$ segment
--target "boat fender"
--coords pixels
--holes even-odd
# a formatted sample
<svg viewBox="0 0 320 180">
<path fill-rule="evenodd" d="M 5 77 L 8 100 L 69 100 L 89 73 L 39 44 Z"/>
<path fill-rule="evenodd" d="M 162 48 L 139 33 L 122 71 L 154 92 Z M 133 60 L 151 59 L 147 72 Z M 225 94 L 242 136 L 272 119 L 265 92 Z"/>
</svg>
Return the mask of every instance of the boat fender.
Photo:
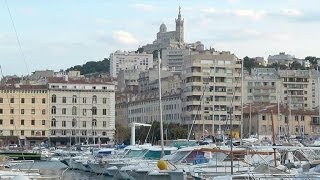
<svg viewBox="0 0 320 180">
<path fill-rule="evenodd" d="M 157 167 L 161 170 L 167 170 L 168 169 L 168 165 L 166 161 L 164 160 L 159 160 L 157 163 Z"/>
</svg>

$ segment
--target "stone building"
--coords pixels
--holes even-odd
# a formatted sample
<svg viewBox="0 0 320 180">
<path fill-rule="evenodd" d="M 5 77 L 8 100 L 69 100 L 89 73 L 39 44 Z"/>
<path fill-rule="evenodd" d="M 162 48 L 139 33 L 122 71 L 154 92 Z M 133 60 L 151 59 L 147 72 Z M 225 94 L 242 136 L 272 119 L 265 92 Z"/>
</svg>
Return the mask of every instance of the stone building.
<svg viewBox="0 0 320 180">
<path fill-rule="evenodd" d="M 110 75 L 115 78 L 121 70 L 133 70 L 131 69 L 147 70 L 153 67 L 153 56 L 152 54 L 148 54 L 144 52 L 143 53 L 129 52 L 123 51 L 125 52 L 120 51 L 116 51 L 116 52 L 110 54 Z"/>
<path fill-rule="evenodd" d="M 278 108 L 277 104 L 266 104 L 256 103 L 254 104 L 246 104 L 244 107 L 243 132 L 245 132 L 244 137 L 248 137 L 250 135 L 258 135 L 260 139 L 264 137 L 271 139 L 272 133 L 272 119 L 274 124 L 274 129 L 276 137 L 287 137 L 291 136 L 308 137 L 315 135 L 320 135 L 318 130 L 320 126 L 317 120 L 318 116 L 317 112 L 313 110 L 299 109 L 290 109 L 286 104 L 280 104 L 278 114 Z"/>
<path fill-rule="evenodd" d="M 69 144 L 71 139 L 72 144 L 85 142 L 90 143 L 99 143 L 97 142 L 105 143 L 109 140 L 113 140 L 115 129 L 115 85 L 102 79 L 89 80 L 82 78 L 73 79 L 66 76 L 62 78 L 49 78 L 48 82 L 50 102 L 50 121 L 51 119 L 50 128 L 51 131 L 50 138 L 51 143 L 56 144 Z"/>
<path fill-rule="evenodd" d="M 0 86 L 0 131 L 1 147 L 10 144 L 17 144 L 28 147 L 33 146 L 40 143 L 44 141 L 48 141 L 49 133 L 49 127 L 50 123 L 49 116 L 50 112 L 48 111 L 49 107 L 48 94 L 49 96 L 48 90 L 46 86 L 38 85 L 14 85 L 10 86 Z"/>
</svg>

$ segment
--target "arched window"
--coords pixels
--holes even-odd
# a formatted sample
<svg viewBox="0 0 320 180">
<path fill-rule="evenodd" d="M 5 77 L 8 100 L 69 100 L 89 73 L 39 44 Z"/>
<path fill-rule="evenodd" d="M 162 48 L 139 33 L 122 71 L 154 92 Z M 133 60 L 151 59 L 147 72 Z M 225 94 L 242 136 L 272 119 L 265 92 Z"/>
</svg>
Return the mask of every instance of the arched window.
<svg viewBox="0 0 320 180">
<path fill-rule="evenodd" d="M 98 120 L 94 119 L 92 121 L 92 127 L 97 127 L 97 121 Z"/>
<path fill-rule="evenodd" d="M 92 115 L 97 115 L 97 108 L 96 107 L 92 107 Z"/>
<path fill-rule="evenodd" d="M 77 103 L 77 97 L 78 96 L 74 95 L 72 97 L 72 103 Z"/>
<path fill-rule="evenodd" d="M 51 112 L 52 114 L 56 114 L 56 107 L 54 106 L 52 106 Z"/>
<path fill-rule="evenodd" d="M 77 127 L 77 121 L 78 120 L 74 119 L 72 121 L 72 127 Z"/>
<path fill-rule="evenodd" d="M 51 99 L 52 103 L 56 103 L 56 95 L 52 95 Z"/>
<path fill-rule="evenodd" d="M 72 115 L 77 115 L 77 108 L 78 107 L 74 106 L 72 108 Z"/>
<path fill-rule="evenodd" d="M 56 127 L 56 119 L 54 117 L 51 122 L 51 127 Z"/>
<path fill-rule="evenodd" d="M 92 97 L 92 103 L 95 104 L 97 103 L 97 97 L 98 96 L 94 95 Z"/>
</svg>

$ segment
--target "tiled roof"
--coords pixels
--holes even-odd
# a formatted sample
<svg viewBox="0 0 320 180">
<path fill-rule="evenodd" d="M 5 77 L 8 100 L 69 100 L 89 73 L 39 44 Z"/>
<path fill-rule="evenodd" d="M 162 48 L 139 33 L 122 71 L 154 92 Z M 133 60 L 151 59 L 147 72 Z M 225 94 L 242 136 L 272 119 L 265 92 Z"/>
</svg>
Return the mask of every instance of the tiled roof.
<svg viewBox="0 0 320 180">
<path fill-rule="evenodd" d="M 48 83 L 56 83 L 73 84 L 104 84 L 113 85 L 113 83 L 105 79 L 99 78 L 94 79 L 80 78 L 68 78 L 68 80 L 66 80 L 62 77 L 52 77 L 48 78 Z"/>
</svg>

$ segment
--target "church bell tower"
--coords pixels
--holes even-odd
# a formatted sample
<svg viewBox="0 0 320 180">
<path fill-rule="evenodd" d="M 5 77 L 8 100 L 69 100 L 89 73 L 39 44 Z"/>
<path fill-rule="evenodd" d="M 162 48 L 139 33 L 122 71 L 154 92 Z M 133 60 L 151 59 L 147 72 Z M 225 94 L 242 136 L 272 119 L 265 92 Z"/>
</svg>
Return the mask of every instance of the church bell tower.
<svg viewBox="0 0 320 180">
<path fill-rule="evenodd" d="M 184 41 L 184 19 L 181 18 L 181 8 L 179 5 L 179 10 L 178 19 L 175 19 L 176 25 L 176 40 L 181 43 L 185 42 Z"/>
</svg>

